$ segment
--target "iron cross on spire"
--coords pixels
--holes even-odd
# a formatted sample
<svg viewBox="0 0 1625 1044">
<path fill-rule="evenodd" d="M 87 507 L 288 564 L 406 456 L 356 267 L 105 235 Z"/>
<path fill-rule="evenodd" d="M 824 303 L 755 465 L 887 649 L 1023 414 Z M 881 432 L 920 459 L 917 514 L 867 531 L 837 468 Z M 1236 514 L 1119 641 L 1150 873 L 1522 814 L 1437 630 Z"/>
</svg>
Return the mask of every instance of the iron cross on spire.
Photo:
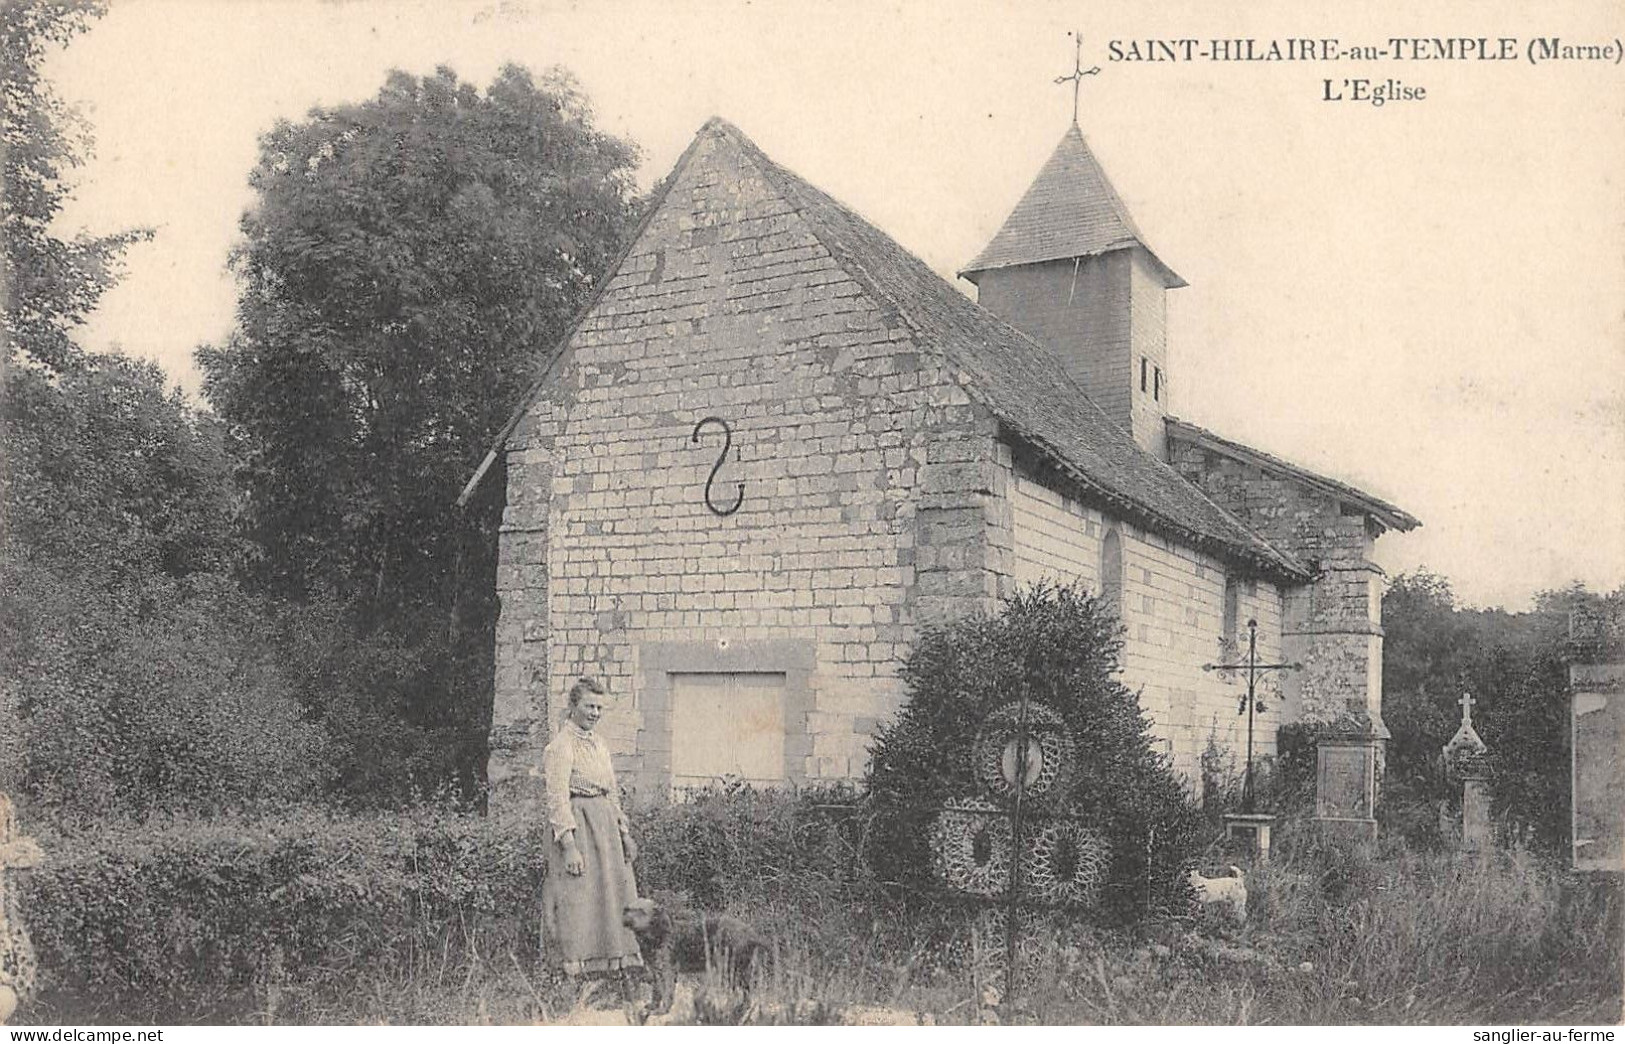
<svg viewBox="0 0 1625 1044">
<path fill-rule="evenodd" d="M 1098 74 L 1102 71 L 1096 65 L 1085 70 L 1081 65 L 1081 31 L 1068 32 L 1075 40 L 1075 65 L 1073 73 L 1065 76 L 1057 77 L 1054 82 L 1060 84 L 1069 82 L 1073 83 L 1073 106 L 1072 121 L 1075 126 L 1078 122 L 1078 109 L 1079 93 L 1083 77 Z"/>
</svg>

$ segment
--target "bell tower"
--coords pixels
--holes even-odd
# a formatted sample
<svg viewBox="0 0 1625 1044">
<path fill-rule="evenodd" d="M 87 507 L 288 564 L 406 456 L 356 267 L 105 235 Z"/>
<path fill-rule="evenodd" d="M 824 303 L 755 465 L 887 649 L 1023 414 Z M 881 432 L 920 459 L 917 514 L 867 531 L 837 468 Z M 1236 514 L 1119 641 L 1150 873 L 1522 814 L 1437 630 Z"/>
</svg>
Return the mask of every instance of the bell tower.
<svg viewBox="0 0 1625 1044">
<path fill-rule="evenodd" d="M 1166 339 L 1166 291 L 1188 284 L 1151 251 L 1074 121 L 994 238 L 959 274 L 977 286 L 978 303 L 1054 352 L 1091 400 L 1151 455 L 1167 460 L 1164 418 L 1170 413 L 1171 377 Z"/>
</svg>

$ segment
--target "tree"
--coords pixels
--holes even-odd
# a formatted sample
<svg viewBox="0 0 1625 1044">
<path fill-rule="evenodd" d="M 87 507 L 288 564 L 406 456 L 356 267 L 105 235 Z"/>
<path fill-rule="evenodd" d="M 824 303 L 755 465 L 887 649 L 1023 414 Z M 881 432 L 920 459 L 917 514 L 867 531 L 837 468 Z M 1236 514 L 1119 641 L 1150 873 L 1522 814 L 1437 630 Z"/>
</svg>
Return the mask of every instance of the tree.
<svg viewBox="0 0 1625 1044">
<path fill-rule="evenodd" d="M 85 135 L 72 133 L 73 114 L 56 101 L 37 71 L 48 46 L 65 43 L 101 11 L 99 5 L 58 0 L 12 0 L 0 6 L 0 60 L 4 70 L 5 402 L 0 455 L 0 785 L 77 812 L 135 811 L 189 804 L 212 808 L 246 799 L 297 795 L 321 778 L 321 735 L 306 722 L 266 651 L 269 622 L 260 605 L 235 590 L 242 545 L 234 536 L 237 505 L 217 423 L 191 409 L 155 365 L 79 349 L 71 335 L 113 280 L 120 250 L 144 232 L 60 241 L 49 226 L 70 191 L 62 175 L 82 160 Z"/>
<path fill-rule="evenodd" d="M 1383 802 L 1383 817 L 1413 838 L 1432 838 L 1438 825 L 1437 808 L 1459 801 L 1459 787 L 1446 780 L 1439 752 L 1460 724 L 1462 693 L 1472 694 L 1474 726 L 1488 745 L 1496 772 L 1493 787 L 1495 813 L 1505 829 L 1556 850 L 1568 842 L 1569 770 L 1567 685 L 1569 614 L 1578 610 L 1608 616 L 1605 607 L 1625 600 L 1625 590 L 1601 597 L 1578 585 L 1537 594 L 1534 612 L 1519 613 L 1458 607 L 1447 579 L 1424 571 L 1396 576 L 1384 598 L 1384 715 L 1393 737 L 1389 742 Z"/>
<path fill-rule="evenodd" d="M 7 461 L 0 496 L 6 525 L 0 540 L 0 662 L 14 734 L 23 741 L 6 767 L 31 796 L 62 808 L 89 813 L 221 806 L 306 794 L 324 779 L 323 737 L 303 715 L 272 649 L 276 626 L 262 604 L 237 590 L 236 500 L 217 422 L 189 408 L 158 367 L 117 356 L 86 353 L 55 378 L 36 367 L 19 367 L 7 377 L 11 391 L 0 447 Z"/>
<path fill-rule="evenodd" d="M 0 216 L 2 319 L 8 363 L 24 362 L 56 372 L 72 366 L 83 354 L 70 336 L 116 279 L 118 263 L 126 246 L 150 235 L 140 230 L 62 240 L 50 228 L 68 194 L 67 173 L 82 163 L 89 137 L 74 113 L 61 103 L 39 72 L 49 48 L 63 46 L 105 10 L 103 0 L 7 0 L 0 4 L 0 191 L 5 205 Z"/>
<path fill-rule="evenodd" d="M 311 705 L 354 725 L 357 755 L 347 771 L 357 787 L 377 788 L 379 764 L 399 765 L 406 752 L 367 749 L 390 721 L 421 731 L 424 754 L 457 747 L 464 781 L 483 761 L 501 483 L 489 482 L 466 513 L 453 501 L 535 372 L 616 253 L 633 219 L 633 146 L 595 129 L 589 107 L 567 78 L 557 73 L 538 83 L 522 68 L 507 66 L 483 94 L 444 67 L 421 79 L 397 71 L 367 103 L 315 110 L 301 123 L 280 123 L 264 137 L 251 183 L 257 195 L 232 262 L 241 281 L 237 331 L 226 345 L 200 351 L 208 399 L 232 430 L 258 589 L 313 605 L 337 606 L 345 640 L 321 657 L 327 672 L 308 681 Z M 441 774 L 429 757 L 414 773 Z"/>
<path fill-rule="evenodd" d="M 1109 606 L 1075 589 L 1039 587 L 1007 600 L 997 618 L 976 617 L 922 633 L 902 670 L 909 697 L 898 719 L 878 736 L 867 784 L 877 811 L 872 859 L 881 877 L 904 884 L 912 894 L 941 893 L 941 884 L 933 877 L 930 831 L 947 798 L 974 797 L 980 789 L 973 769 L 972 747 L 990 714 L 1018 699 L 1021 692 L 1057 712 L 1073 739 L 1071 809 L 1110 843 L 1110 868 L 1102 906 L 1113 915 L 1127 919 L 1144 911 L 1147 898 L 1158 905 L 1184 897 L 1180 876 L 1194 844 L 1199 819 L 1166 758 L 1155 750 L 1149 724 L 1135 695 L 1118 678 L 1122 638 L 1117 616 Z"/>
<path fill-rule="evenodd" d="M 1433 838 L 1438 826 L 1437 805 L 1449 799 L 1450 788 L 1444 776 L 1440 750 L 1455 730 L 1461 714 L 1456 702 L 1480 652 L 1480 635 L 1471 618 L 1458 612 L 1448 580 L 1425 571 L 1395 577 L 1384 597 L 1383 715 L 1391 734 L 1387 747 L 1381 813 L 1389 825 L 1414 839 Z"/>
</svg>

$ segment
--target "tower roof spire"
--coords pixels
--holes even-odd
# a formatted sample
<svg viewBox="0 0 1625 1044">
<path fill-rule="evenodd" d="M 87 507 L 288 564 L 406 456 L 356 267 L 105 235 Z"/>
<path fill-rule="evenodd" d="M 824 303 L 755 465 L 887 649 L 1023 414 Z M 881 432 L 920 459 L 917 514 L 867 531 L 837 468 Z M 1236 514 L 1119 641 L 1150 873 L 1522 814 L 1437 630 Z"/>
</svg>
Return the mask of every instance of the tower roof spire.
<svg viewBox="0 0 1625 1044">
<path fill-rule="evenodd" d="M 959 274 L 975 283 L 980 272 L 997 268 L 1095 255 L 1132 247 L 1143 248 L 1165 287 L 1174 288 L 1189 285 L 1152 251 L 1074 122 L 992 240 Z"/>
</svg>

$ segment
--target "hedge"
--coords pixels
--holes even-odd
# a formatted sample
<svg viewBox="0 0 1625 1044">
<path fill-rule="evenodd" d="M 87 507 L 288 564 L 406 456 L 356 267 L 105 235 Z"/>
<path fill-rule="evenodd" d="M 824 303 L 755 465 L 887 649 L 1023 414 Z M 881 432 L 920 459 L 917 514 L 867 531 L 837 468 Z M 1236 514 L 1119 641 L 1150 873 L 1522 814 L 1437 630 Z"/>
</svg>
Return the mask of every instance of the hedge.
<svg viewBox="0 0 1625 1044">
<path fill-rule="evenodd" d="M 305 986 L 342 988 L 363 970 L 408 969 L 417 955 L 513 953 L 525 965 L 540 959 L 540 890 L 544 874 L 546 827 L 536 816 L 509 809 L 485 817 L 427 809 L 408 813 L 346 815 L 299 809 L 276 817 L 154 818 L 140 823 L 100 821 L 72 832 L 52 832 L 31 824 L 47 854 L 46 864 L 21 876 L 24 915 L 42 963 L 42 988 L 65 996 L 99 997 L 121 1012 L 174 1019 L 210 1018 L 210 1006 L 234 990 L 261 987 L 273 975 Z M 825 911 L 843 904 L 863 875 L 859 839 L 861 805 L 850 790 L 764 791 L 737 786 L 700 792 L 681 802 L 633 809 L 640 889 L 712 909 L 740 903 Z"/>
<path fill-rule="evenodd" d="M 407 961 L 415 949 L 461 943 L 459 932 L 495 933 L 536 951 L 544 835 L 539 826 L 503 817 L 482 818 L 434 812 L 344 818 L 305 811 L 274 819 L 156 819 L 141 823 L 101 823 L 89 832 L 40 836 L 48 862 L 23 877 L 24 914 L 49 988 L 99 995 L 145 995 L 153 1003 L 185 1008 L 188 996 L 200 998 L 286 969 L 303 982 L 342 981 L 363 961 L 374 965 Z"/>
</svg>

